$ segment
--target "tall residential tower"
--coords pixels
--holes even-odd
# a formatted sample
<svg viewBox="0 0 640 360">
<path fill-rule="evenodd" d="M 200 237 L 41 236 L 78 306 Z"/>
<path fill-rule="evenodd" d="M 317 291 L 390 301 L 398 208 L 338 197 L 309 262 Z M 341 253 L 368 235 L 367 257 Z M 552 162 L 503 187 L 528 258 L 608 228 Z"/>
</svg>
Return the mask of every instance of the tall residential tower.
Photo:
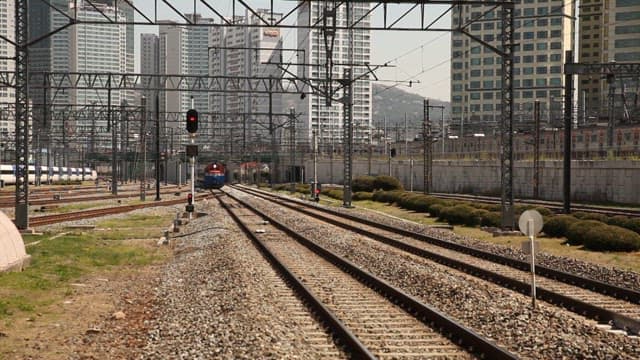
<svg viewBox="0 0 640 360">
<path fill-rule="evenodd" d="M 324 37 L 330 32 L 316 29 L 298 29 L 298 48 L 304 50 L 304 55 L 290 61 L 305 64 L 298 66 L 298 76 L 316 79 L 327 79 L 331 73 L 333 89 L 338 87 L 337 80 L 343 78 L 344 68 L 352 68 L 352 78 L 361 78 L 353 84 L 353 112 L 354 144 L 368 142 L 372 116 L 372 87 L 369 75 L 363 74 L 368 70 L 364 65 L 370 63 L 371 45 L 370 26 L 369 2 L 346 2 L 335 10 L 335 22 L 342 26 L 358 22 L 354 30 L 336 30 L 333 43 Z M 343 104 L 335 99 L 342 97 L 342 90 L 337 90 L 329 106 L 325 96 L 311 94 L 301 101 L 297 111 L 303 113 L 304 121 L 303 129 L 307 138 L 311 140 L 312 132 L 316 131 L 320 145 L 341 143 L 343 127 Z M 333 14 L 332 2 L 304 2 L 298 10 L 298 24 L 303 26 L 313 24 L 325 17 L 327 13 Z M 328 55 L 330 51 L 333 65 L 331 70 L 327 71 Z M 326 88 L 320 81 L 313 81 L 313 85 L 320 88 Z M 351 19 L 347 18 L 347 5 L 350 9 Z"/>
</svg>

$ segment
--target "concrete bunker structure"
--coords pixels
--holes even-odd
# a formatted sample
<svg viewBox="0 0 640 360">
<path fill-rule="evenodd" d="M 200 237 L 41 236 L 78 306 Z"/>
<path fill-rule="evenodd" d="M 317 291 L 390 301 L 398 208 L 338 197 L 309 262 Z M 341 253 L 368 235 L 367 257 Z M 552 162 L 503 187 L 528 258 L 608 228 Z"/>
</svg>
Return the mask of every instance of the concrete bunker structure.
<svg viewBox="0 0 640 360">
<path fill-rule="evenodd" d="M 4 213 L 0 212 L 0 272 L 13 271 L 20 271 L 30 263 L 30 255 L 26 254 L 25 246 L 22 237 L 20 233 L 10 218 L 5 215 Z"/>
</svg>

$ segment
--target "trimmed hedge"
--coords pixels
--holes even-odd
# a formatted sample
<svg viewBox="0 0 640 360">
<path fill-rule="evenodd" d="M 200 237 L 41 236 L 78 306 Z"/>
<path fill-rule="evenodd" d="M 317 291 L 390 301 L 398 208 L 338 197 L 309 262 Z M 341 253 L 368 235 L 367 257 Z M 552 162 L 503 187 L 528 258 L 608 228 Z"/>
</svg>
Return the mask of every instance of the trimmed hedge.
<svg viewBox="0 0 640 360">
<path fill-rule="evenodd" d="M 600 251 L 635 251 L 640 249 L 640 235 L 630 230 L 621 227 L 609 225 L 605 225 L 602 227 L 597 227 L 587 231 L 583 240 L 584 247 L 591 250 Z"/>
<path fill-rule="evenodd" d="M 383 190 L 387 191 L 392 190 L 403 190 L 403 187 L 399 180 L 393 177 L 389 176 L 376 176 L 373 182 L 374 189 L 378 190 Z"/>
<path fill-rule="evenodd" d="M 495 227 L 500 227 L 502 219 L 501 212 L 494 211 L 490 211 L 483 215 L 480 225 L 482 226 Z"/>
<path fill-rule="evenodd" d="M 321 190 L 321 193 L 332 198 L 339 199 L 343 199 L 343 191 L 342 189 L 330 188 L 332 189 Z"/>
<path fill-rule="evenodd" d="M 543 231 L 547 236 L 552 237 L 561 237 L 566 236 L 569 227 L 574 223 L 580 221 L 580 220 L 570 215 L 558 215 L 549 218 L 545 218 L 543 227 Z"/>
<path fill-rule="evenodd" d="M 584 240 L 587 238 L 587 233 L 597 228 L 604 228 L 609 226 L 599 221 L 593 220 L 580 220 L 570 224 L 566 232 L 567 242 L 572 245 L 583 245 Z"/>
<path fill-rule="evenodd" d="M 374 185 L 375 177 L 371 176 L 360 176 L 353 179 L 352 184 L 352 191 L 355 192 L 373 192 L 375 189 Z"/>
<path fill-rule="evenodd" d="M 373 200 L 379 202 L 389 203 L 393 203 L 397 202 L 399 198 L 403 193 L 402 191 L 375 191 L 373 194 Z"/>
<path fill-rule="evenodd" d="M 467 205 L 457 205 L 455 206 L 445 207 L 440 210 L 439 219 L 453 225 L 460 225 L 475 226 L 479 224 L 480 220 L 473 212 L 479 210 Z"/>
<path fill-rule="evenodd" d="M 370 192 L 361 191 L 357 192 L 354 192 L 352 195 L 352 200 L 358 201 L 361 200 L 372 200 L 373 196 L 374 195 Z"/>
</svg>

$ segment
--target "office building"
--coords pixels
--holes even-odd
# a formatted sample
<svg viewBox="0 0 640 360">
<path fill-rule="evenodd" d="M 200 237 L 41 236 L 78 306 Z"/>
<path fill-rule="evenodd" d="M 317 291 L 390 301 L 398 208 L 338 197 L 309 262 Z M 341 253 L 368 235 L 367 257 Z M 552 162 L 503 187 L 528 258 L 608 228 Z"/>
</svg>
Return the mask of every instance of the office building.
<svg viewBox="0 0 640 360">
<path fill-rule="evenodd" d="M 164 74 L 176 74 L 196 76 L 209 74 L 208 62 L 209 28 L 205 26 L 196 27 L 181 25 L 172 21 L 164 21 L 159 27 L 159 73 Z M 165 126 L 166 129 L 178 129 L 176 134 L 186 133 L 183 122 L 173 122 L 168 120 L 175 118 L 175 114 L 183 114 L 192 107 L 202 113 L 206 113 L 209 108 L 209 99 L 206 91 L 186 91 L 166 91 L 160 93 L 160 112 L 167 114 Z M 192 22 L 213 24 L 213 19 L 203 18 L 198 14 L 189 14 L 188 17 Z M 208 120 L 206 116 L 199 116 L 199 132 L 207 128 Z M 190 82 L 186 81 L 185 87 L 189 86 Z"/>
<path fill-rule="evenodd" d="M 15 131 L 15 90 L 8 87 L 0 87 L 0 141 L 2 144 L 2 159 L 4 162 L 5 148 L 9 143 L 13 141 L 12 137 Z M 0 35 L 9 39 L 15 39 L 15 5 L 13 0 L 8 0 L 0 2 Z M 9 59 L 15 56 L 15 51 L 14 46 L 4 40 L 0 40 L 0 71 L 15 71 L 15 62 Z"/>
<path fill-rule="evenodd" d="M 160 60 L 159 57 L 159 36 L 155 34 L 150 34 L 144 33 L 140 35 L 140 74 L 160 74 L 159 67 Z M 146 108 L 148 113 L 154 112 L 155 91 L 151 90 L 142 90 L 142 96 L 146 97 L 147 104 Z M 153 78 L 147 78 L 143 77 L 143 84 L 153 84 Z"/>
<path fill-rule="evenodd" d="M 352 68 L 352 78 L 361 78 L 353 84 L 353 138 L 355 144 L 368 142 L 372 116 L 372 91 L 370 75 L 363 75 L 368 69 L 362 65 L 370 63 L 371 45 L 370 30 L 366 30 L 370 23 L 370 16 L 366 15 L 370 8 L 370 3 L 349 2 L 338 8 L 335 15 L 336 23 L 343 26 L 348 24 L 356 19 L 360 20 L 356 29 L 350 31 L 336 30 L 332 56 L 334 64 L 331 73 L 333 81 L 331 87 L 338 88 L 337 80 L 343 78 L 343 71 L 347 66 Z M 337 99 L 342 98 L 342 91 L 338 90 L 333 96 L 330 106 L 325 96 L 310 94 L 300 101 L 297 111 L 303 114 L 303 130 L 307 141 L 311 140 L 312 132 L 316 131 L 319 143 L 321 147 L 331 144 L 336 145 L 342 142 L 343 122 L 343 105 Z M 327 62 L 327 51 L 325 44 L 324 32 L 319 29 L 302 29 L 298 30 L 298 48 L 304 50 L 304 54 L 291 60 L 305 64 L 298 67 L 298 76 L 314 79 L 327 79 L 329 74 L 325 66 Z M 298 24 L 303 26 L 313 24 L 324 17 L 325 11 L 330 11 L 331 2 L 304 2 L 298 10 Z M 325 83 L 320 81 L 312 81 L 313 85 L 320 88 L 325 88 Z M 351 7 L 352 19 L 347 19 L 346 5 Z M 349 36 L 353 36 L 352 42 Z"/>
<path fill-rule="evenodd" d="M 580 30 L 579 45 L 579 62 L 584 63 L 640 63 L 640 1 L 634 0 L 582 0 L 579 9 Z M 609 116 L 610 100 L 610 90 L 614 92 L 614 105 L 616 121 L 629 122 L 633 118 L 637 121 L 637 110 L 633 104 L 634 99 L 639 96 L 638 89 L 639 85 L 637 78 L 605 77 L 600 74 L 580 75 L 578 79 L 578 91 L 580 103 L 578 118 L 580 123 L 606 122 Z M 626 96 L 622 97 L 623 89 Z"/>
<path fill-rule="evenodd" d="M 216 133 L 216 137 L 225 140 L 221 144 L 226 151 L 235 153 L 269 148 L 269 121 L 276 125 L 276 133 L 282 131 L 282 124 L 289 120 L 283 114 L 281 93 L 272 93 L 270 97 L 266 88 L 257 88 L 258 91 L 226 91 L 210 94 L 211 112 L 215 115 L 213 119 L 213 129 Z M 229 28 L 212 28 L 210 43 L 210 76 L 239 77 L 240 83 L 247 84 L 245 80 L 257 77 L 262 78 L 272 77 L 275 84 L 282 76 L 282 71 L 278 66 L 282 52 L 282 40 L 279 28 L 231 27 Z M 282 15 L 278 13 L 271 14 L 269 10 L 258 9 L 256 14 L 247 14 L 247 16 L 237 16 L 232 20 L 236 23 L 258 24 L 261 18 L 267 21 L 278 21 Z M 273 115 L 269 117 L 268 113 L 270 108 Z"/>
<path fill-rule="evenodd" d="M 530 126 L 532 122 L 533 105 L 536 100 L 541 102 L 542 121 L 554 126 L 562 122 L 562 98 L 564 81 L 562 73 L 562 68 L 565 61 L 565 51 L 573 48 L 574 25 L 572 19 L 575 10 L 575 6 L 562 0 L 535 1 L 531 0 L 519 0 L 515 2 L 514 19 L 514 43 L 519 44 L 514 53 L 514 75 L 513 84 L 514 114 L 514 126 L 516 130 Z M 452 128 L 455 133 L 466 135 L 498 131 L 501 115 L 502 59 L 498 54 L 467 36 L 457 32 L 452 32 L 451 86 Z M 495 47 L 500 47 L 501 23 L 499 14 L 500 8 L 485 14 L 491 7 L 474 4 L 472 5 L 457 5 L 452 13 L 452 27 L 468 24 L 472 19 L 482 19 L 473 22 L 466 28 L 470 33 Z"/>
</svg>

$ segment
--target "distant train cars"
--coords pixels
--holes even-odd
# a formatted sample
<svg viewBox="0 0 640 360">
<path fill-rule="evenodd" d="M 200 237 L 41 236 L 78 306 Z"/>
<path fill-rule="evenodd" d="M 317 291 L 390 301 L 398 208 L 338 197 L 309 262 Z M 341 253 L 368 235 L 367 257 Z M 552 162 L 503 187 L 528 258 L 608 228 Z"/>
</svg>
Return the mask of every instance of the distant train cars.
<svg viewBox="0 0 640 360">
<path fill-rule="evenodd" d="M 201 183 L 202 188 L 207 189 L 219 189 L 225 185 L 226 179 L 226 168 L 224 164 L 218 161 L 214 161 L 206 166 L 204 170 L 204 174 Z"/>
<path fill-rule="evenodd" d="M 41 183 L 45 183 L 49 182 L 54 183 L 65 181 L 97 180 L 97 172 L 89 168 L 72 168 L 52 166 L 53 167 L 42 166 L 36 167 L 32 165 L 28 165 L 28 179 L 29 183 L 34 183 L 38 175 Z M 16 176 L 15 165 L 4 164 L 0 164 L 0 179 L 5 185 L 16 184 Z"/>
</svg>

